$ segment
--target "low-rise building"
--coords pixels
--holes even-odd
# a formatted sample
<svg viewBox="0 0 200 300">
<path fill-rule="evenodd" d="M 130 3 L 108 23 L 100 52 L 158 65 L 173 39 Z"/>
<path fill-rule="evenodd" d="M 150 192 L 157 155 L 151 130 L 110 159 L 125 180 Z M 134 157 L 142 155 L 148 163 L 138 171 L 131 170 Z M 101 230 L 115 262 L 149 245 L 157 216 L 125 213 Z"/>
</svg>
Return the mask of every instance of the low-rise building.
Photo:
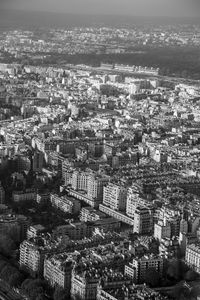
<svg viewBox="0 0 200 300">
<path fill-rule="evenodd" d="M 106 213 L 105 215 L 104 213 L 97 210 L 92 207 L 83 207 L 81 210 L 80 216 L 80 220 L 83 222 L 92 222 L 102 219 L 106 217 Z"/>
<path fill-rule="evenodd" d="M 45 227 L 39 224 L 37 225 L 33 225 L 28 228 L 27 233 L 27 239 L 29 239 L 37 237 L 37 236 L 45 231 Z"/>
<path fill-rule="evenodd" d="M 93 228 L 92 225 L 90 227 L 88 224 L 81 222 L 78 222 L 74 223 L 68 223 L 70 224 L 63 225 L 56 227 L 52 234 L 55 236 L 59 236 L 59 235 L 63 236 L 67 235 L 70 239 L 75 240 L 80 240 L 86 237 L 90 237 L 92 233 Z"/>
<path fill-rule="evenodd" d="M 100 204 L 99 207 L 100 211 L 120 221 L 129 225 L 134 225 L 134 219 L 132 217 L 128 217 L 124 212 L 115 211 L 115 210 L 106 206 L 102 204 Z"/>
<path fill-rule="evenodd" d="M 81 206 L 80 201 L 74 198 L 75 197 L 67 196 L 60 196 L 56 194 L 51 194 L 50 196 L 50 200 L 53 206 L 61 210 L 66 213 L 73 214 L 77 214 L 80 212 Z"/>
<path fill-rule="evenodd" d="M 97 221 L 93 222 L 93 227 L 96 228 L 97 228 L 104 231 L 105 232 L 111 231 L 109 232 L 119 231 L 119 230 L 121 226 L 121 222 L 118 220 L 114 218 L 110 217 L 111 218 L 106 218 L 99 220 L 95 220 Z"/>
<path fill-rule="evenodd" d="M 36 195 L 35 190 L 29 189 L 24 190 L 26 191 L 15 191 L 13 192 L 12 197 L 14 202 L 27 201 L 34 201 L 36 199 Z"/>
<path fill-rule="evenodd" d="M 161 300 L 168 299 L 168 297 L 164 296 L 163 296 L 158 292 L 150 288 L 145 285 L 134 285 L 128 284 L 130 285 L 125 285 L 120 282 L 120 284 L 116 284 L 116 282 L 115 282 L 111 284 L 113 285 L 108 286 L 104 285 L 99 285 L 97 295 L 97 300 L 133 300 L 131 299 L 140 300 Z"/>
<path fill-rule="evenodd" d="M 47 190 L 47 192 L 41 192 L 36 194 L 36 202 L 39 204 L 47 204 L 50 200 L 50 194 Z"/>
</svg>

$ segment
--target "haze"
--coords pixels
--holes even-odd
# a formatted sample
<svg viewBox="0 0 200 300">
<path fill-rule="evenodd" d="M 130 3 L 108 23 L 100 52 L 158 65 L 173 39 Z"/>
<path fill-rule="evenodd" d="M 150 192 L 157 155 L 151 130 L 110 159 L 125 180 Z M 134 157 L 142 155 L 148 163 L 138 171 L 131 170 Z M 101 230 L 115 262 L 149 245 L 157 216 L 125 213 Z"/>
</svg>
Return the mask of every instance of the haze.
<svg viewBox="0 0 200 300">
<path fill-rule="evenodd" d="M 142 16 L 155 16 L 188 17 L 198 17 L 200 14 L 200 5 L 199 0 L 0 0 L 1 5 L 5 8 L 29 11 L 39 11 L 60 12 L 64 13 L 87 14 L 100 14 L 119 15 Z"/>
</svg>

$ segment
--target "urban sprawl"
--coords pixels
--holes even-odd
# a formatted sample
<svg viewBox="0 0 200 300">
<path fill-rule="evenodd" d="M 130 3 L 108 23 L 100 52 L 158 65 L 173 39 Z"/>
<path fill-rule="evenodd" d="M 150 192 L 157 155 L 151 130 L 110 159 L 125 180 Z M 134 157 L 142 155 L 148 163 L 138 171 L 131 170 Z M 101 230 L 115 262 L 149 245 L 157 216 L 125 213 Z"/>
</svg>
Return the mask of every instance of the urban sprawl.
<svg viewBox="0 0 200 300">
<path fill-rule="evenodd" d="M 2 63 L 0 65 L 0 215 L 0 292 L 7 295 L 6 299 L 103 300 L 146 300 L 199 299 L 200 273 L 200 83 L 159 76 L 159 68 L 103 63 L 98 67 L 68 64 L 60 66 L 45 66 L 22 63 Z M 16 58 L 25 55 L 21 50 L 20 45 L 14 46 L 16 37 L 10 33 L 1 45 L 2 57 L 9 54 Z M 28 32 L 18 37 L 20 43 L 26 43 L 30 53 L 36 45 L 41 53 L 44 40 L 33 43 L 26 38 L 32 34 Z M 170 42 L 173 38 L 184 44 L 183 37 L 178 39 L 178 33 L 173 35 L 158 33 L 153 36 Z M 87 41 L 87 36 L 92 40 L 92 32 L 81 34 L 81 30 L 76 29 L 77 35 Z M 108 28 L 93 34 L 100 39 Z M 66 36 L 71 38 L 76 39 L 75 33 L 66 32 Z M 59 31 L 53 31 L 54 35 L 60 40 Z M 189 41 L 198 43 L 197 36 Z M 123 38 L 127 33 L 118 31 Z M 150 38 L 148 34 L 145 38 L 146 44 Z M 57 45 L 49 44 L 51 48 Z"/>
</svg>

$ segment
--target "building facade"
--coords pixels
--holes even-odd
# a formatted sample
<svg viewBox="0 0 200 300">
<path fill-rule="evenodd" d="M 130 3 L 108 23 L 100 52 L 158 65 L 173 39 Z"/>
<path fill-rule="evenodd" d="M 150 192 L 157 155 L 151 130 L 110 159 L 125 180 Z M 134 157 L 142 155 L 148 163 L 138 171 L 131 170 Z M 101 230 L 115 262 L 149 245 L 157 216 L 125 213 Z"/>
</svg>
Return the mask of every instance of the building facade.
<svg viewBox="0 0 200 300">
<path fill-rule="evenodd" d="M 135 283 L 143 283 L 145 280 L 146 273 L 148 269 L 155 269 L 162 277 L 163 271 L 163 265 L 164 263 L 163 258 L 157 256 L 151 255 L 146 255 L 141 258 L 137 258 L 133 259 L 132 263 L 129 263 L 129 265 L 126 265 L 125 268 L 125 275 L 129 276 Z"/>
<path fill-rule="evenodd" d="M 200 274 L 200 243 L 196 243 L 195 245 L 194 243 L 192 244 L 187 245 L 186 249 L 186 253 L 185 258 L 187 264 L 191 267 L 197 272 Z"/>
</svg>

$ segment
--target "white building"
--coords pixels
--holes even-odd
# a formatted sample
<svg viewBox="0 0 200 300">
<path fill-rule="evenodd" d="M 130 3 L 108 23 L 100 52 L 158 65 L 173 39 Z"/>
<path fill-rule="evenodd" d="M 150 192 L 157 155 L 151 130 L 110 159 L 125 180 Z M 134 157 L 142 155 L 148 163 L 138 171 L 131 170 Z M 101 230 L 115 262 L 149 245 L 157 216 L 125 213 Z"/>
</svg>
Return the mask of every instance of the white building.
<svg viewBox="0 0 200 300">
<path fill-rule="evenodd" d="M 163 258 L 152 255 L 146 255 L 141 258 L 137 258 L 133 259 L 133 262 L 128 265 L 125 266 L 125 275 L 127 275 L 131 278 L 132 278 L 135 283 L 140 283 L 144 282 L 145 278 L 146 272 L 148 269 L 152 268 L 156 270 L 162 277 L 163 269 Z"/>
<path fill-rule="evenodd" d="M 127 188 L 123 187 L 123 186 L 111 183 L 108 184 L 108 185 L 104 187 L 103 192 L 103 204 L 115 210 L 120 211 L 124 211 L 126 210 L 127 196 Z"/>
<path fill-rule="evenodd" d="M 197 244 L 191 244 L 187 245 L 186 250 L 185 260 L 188 265 L 193 268 L 196 272 L 200 273 L 200 245 L 199 243 Z"/>
</svg>

